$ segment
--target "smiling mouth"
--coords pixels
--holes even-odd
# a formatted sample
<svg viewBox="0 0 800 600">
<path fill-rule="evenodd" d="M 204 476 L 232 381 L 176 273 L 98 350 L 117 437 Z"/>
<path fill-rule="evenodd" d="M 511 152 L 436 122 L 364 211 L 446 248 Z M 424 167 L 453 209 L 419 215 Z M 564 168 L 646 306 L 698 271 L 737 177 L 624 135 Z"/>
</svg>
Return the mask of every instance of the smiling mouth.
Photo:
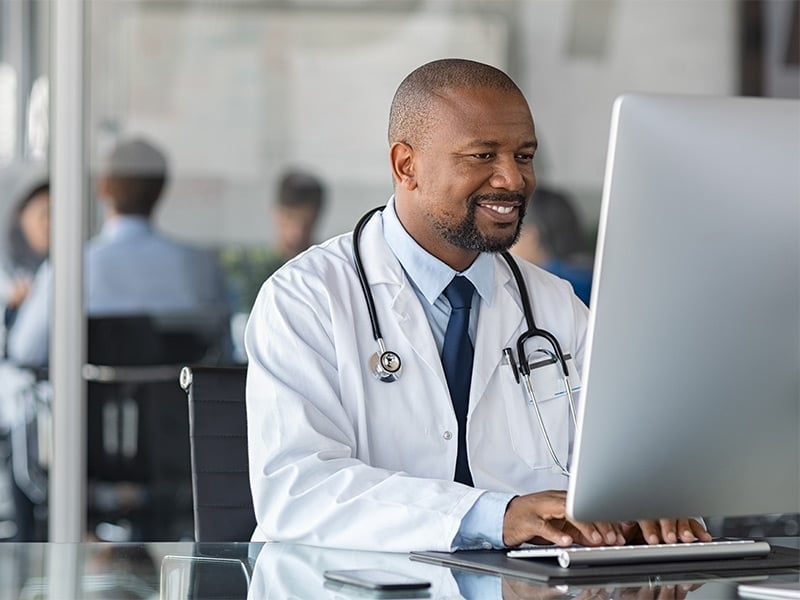
<svg viewBox="0 0 800 600">
<path fill-rule="evenodd" d="M 496 212 L 502 215 L 506 215 L 510 213 L 518 207 L 515 205 L 507 205 L 485 204 L 481 204 L 482 207 Z"/>
<path fill-rule="evenodd" d="M 527 200 L 522 194 L 514 193 L 491 193 L 477 195 L 472 198 L 473 208 L 478 208 L 484 216 L 484 219 L 488 218 L 491 223 L 504 229 L 519 222 L 525 211 L 525 205 Z"/>
<path fill-rule="evenodd" d="M 508 203 L 482 202 L 477 205 L 488 216 L 496 223 L 506 225 L 517 221 L 520 215 L 520 206 L 517 202 Z"/>
</svg>

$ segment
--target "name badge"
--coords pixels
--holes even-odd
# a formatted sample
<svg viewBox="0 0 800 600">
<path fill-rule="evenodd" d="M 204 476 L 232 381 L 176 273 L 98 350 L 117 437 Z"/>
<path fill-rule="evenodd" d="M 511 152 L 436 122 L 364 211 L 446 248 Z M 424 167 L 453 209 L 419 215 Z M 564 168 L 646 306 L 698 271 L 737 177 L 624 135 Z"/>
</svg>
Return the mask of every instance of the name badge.
<svg viewBox="0 0 800 600">
<path fill-rule="evenodd" d="M 529 356 L 534 359 L 529 364 L 531 375 L 531 381 L 537 400 L 542 401 L 561 397 L 567 394 L 562 366 L 556 357 L 540 352 L 534 352 Z M 569 381 L 573 394 L 581 390 L 581 381 L 574 360 L 570 354 L 566 354 L 565 358 L 569 373 Z M 543 358 L 536 359 L 537 355 Z"/>
</svg>

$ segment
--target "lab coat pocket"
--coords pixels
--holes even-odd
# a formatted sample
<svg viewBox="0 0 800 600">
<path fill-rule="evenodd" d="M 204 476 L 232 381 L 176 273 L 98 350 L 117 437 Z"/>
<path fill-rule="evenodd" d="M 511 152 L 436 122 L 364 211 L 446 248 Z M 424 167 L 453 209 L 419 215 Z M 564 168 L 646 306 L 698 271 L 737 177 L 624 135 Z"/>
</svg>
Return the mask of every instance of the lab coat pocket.
<svg viewBox="0 0 800 600">
<path fill-rule="evenodd" d="M 533 469 L 558 469 L 547 442 L 547 436 L 553 451 L 562 465 L 566 466 L 568 462 L 572 427 L 572 417 L 570 413 L 569 400 L 560 363 L 551 359 L 537 360 L 536 355 L 532 355 L 530 380 L 534 398 L 528 391 L 525 379 L 521 377 L 516 391 L 505 401 L 511 443 L 517 456 Z M 580 382 L 573 360 L 567 354 L 567 360 L 573 397 L 577 402 L 577 395 L 580 389 Z"/>
</svg>

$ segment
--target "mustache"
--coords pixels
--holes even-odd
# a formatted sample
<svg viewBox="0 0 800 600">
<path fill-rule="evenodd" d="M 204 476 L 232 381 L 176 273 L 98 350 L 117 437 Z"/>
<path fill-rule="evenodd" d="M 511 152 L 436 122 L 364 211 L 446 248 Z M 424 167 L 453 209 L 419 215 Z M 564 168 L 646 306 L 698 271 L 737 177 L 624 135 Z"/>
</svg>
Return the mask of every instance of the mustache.
<svg viewBox="0 0 800 600">
<path fill-rule="evenodd" d="M 496 193 L 484 194 L 478 194 L 470 197 L 469 201 L 471 206 L 476 206 L 480 203 L 485 202 L 492 202 L 517 204 L 520 206 L 525 206 L 528 198 L 524 195 L 519 193 L 514 193 L 494 192 Z"/>
</svg>

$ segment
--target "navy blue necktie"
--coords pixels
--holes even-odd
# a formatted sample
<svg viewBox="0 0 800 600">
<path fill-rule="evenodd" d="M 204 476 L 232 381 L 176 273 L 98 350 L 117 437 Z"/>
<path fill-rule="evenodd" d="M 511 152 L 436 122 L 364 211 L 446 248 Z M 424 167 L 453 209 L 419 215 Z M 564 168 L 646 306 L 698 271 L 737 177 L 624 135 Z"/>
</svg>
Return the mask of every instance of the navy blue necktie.
<svg viewBox="0 0 800 600">
<path fill-rule="evenodd" d="M 456 275 L 444 291 L 445 297 L 449 300 L 452 309 L 445 333 L 442 354 L 442 362 L 458 424 L 458 448 L 455 481 L 472 486 L 473 483 L 469 467 L 466 446 L 466 426 L 473 361 L 473 346 L 469 336 L 470 309 L 474 288 L 472 284 L 466 277 Z"/>
</svg>

